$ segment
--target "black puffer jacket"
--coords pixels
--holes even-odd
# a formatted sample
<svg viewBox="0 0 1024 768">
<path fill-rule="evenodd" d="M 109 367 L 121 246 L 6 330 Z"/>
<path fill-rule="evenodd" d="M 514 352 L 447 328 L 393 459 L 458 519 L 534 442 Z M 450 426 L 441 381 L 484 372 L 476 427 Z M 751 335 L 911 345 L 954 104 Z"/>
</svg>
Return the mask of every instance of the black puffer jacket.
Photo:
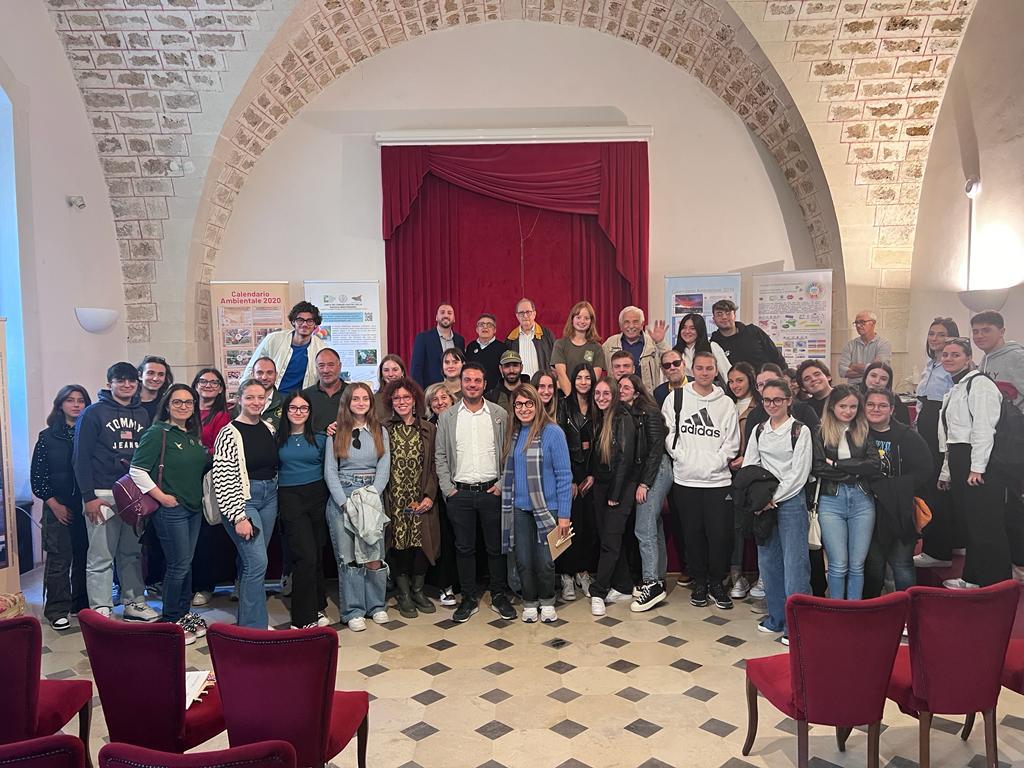
<svg viewBox="0 0 1024 768">
<path fill-rule="evenodd" d="M 630 474 L 633 470 L 636 435 L 635 421 L 630 411 L 620 402 L 611 415 L 603 414 L 595 431 L 594 450 L 592 456 L 592 473 L 596 482 L 609 484 L 607 498 L 623 504 L 626 489 L 630 482 Z M 614 418 L 613 427 L 612 442 L 609 460 L 606 464 L 601 459 L 599 446 L 602 423 L 605 418 Z"/>
<path fill-rule="evenodd" d="M 636 444 L 634 454 L 634 470 L 630 478 L 649 488 L 653 486 L 661 463 L 661 458 L 665 453 L 665 440 L 669 431 L 660 409 L 652 406 L 647 407 L 635 402 L 631 410 L 635 421 L 636 431 Z"/>
<path fill-rule="evenodd" d="M 850 449 L 851 459 L 839 459 L 837 448 L 824 445 L 820 429 L 814 433 L 812 473 L 821 483 L 820 495 L 837 496 L 842 484 L 856 484 L 866 494 L 870 495 L 870 481 L 881 475 L 881 462 L 873 440 L 867 437 L 863 445 L 858 446 L 854 444 L 848 431 L 844 436 Z"/>
</svg>

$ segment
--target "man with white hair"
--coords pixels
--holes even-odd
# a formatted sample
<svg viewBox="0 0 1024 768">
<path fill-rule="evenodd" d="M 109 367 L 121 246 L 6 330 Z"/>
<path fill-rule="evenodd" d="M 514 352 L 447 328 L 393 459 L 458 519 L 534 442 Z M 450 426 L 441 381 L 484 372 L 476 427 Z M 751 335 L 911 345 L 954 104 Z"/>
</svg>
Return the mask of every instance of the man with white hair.
<svg viewBox="0 0 1024 768">
<path fill-rule="evenodd" d="M 838 366 L 838 373 L 852 385 L 861 385 L 866 367 L 875 361 L 889 363 L 892 355 L 890 342 L 876 333 L 878 317 L 874 311 L 865 309 L 858 312 L 854 321 L 854 326 L 858 336 L 847 342 L 841 353 Z"/>
<path fill-rule="evenodd" d="M 666 339 L 667 325 L 664 321 L 655 321 L 650 329 L 645 329 L 645 313 L 637 306 L 627 306 L 619 312 L 619 324 L 621 333 L 609 336 L 603 345 L 606 359 L 610 359 L 615 352 L 622 350 L 629 352 L 633 358 L 636 372 L 640 375 L 646 387 L 651 391 L 662 382 L 663 378 L 660 365 L 660 355 L 671 347 Z"/>
</svg>

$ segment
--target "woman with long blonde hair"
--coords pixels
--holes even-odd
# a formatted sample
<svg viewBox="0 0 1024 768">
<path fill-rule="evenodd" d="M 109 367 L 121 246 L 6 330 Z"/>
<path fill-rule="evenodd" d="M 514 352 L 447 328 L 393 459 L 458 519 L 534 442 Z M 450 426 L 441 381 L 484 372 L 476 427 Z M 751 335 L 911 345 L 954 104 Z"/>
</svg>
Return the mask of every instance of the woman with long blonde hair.
<svg viewBox="0 0 1024 768">
<path fill-rule="evenodd" d="M 880 474 L 880 459 L 873 442 L 868 439 L 869 425 L 866 418 L 863 398 L 858 387 L 840 384 L 831 391 L 824 409 L 819 444 L 815 450 L 813 473 L 821 484 L 818 493 L 818 514 L 823 544 L 828 560 L 828 581 L 830 598 L 861 600 L 864 584 L 864 563 L 868 553 L 874 527 L 875 505 L 867 481 Z"/>
<path fill-rule="evenodd" d="M 599 379 L 607 367 L 601 340 L 596 328 L 596 313 L 591 303 L 587 301 L 578 301 L 571 309 L 563 331 L 563 337 L 555 342 L 552 352 L 551 363 L 558 379 L 558 385 L 563 394 L 567 396 L 571 393 L 571 385 L 567 374 L 581 363 L 587 363 L 593 367 Z"/>
<path fill-rule="evenodd" d="M 365 382 L 351 383 L 343 392 L 339 405 L 336 434 L 328 439 L 324 475 L 330 494 L 327 510 L 328 525 L 339 572 L 341 617 L 352 631 L 363 631 L 366 627 L 365 617 L 369 615 L 376 624 L 384 624 L 390 620 L 386 610 L 386 591 L 388 572 L 385 556 L 384 529 L 387 521 L 381 500 L 390 476 L 390 439 L 377 418 L 373 392 Z"/>
</svg>

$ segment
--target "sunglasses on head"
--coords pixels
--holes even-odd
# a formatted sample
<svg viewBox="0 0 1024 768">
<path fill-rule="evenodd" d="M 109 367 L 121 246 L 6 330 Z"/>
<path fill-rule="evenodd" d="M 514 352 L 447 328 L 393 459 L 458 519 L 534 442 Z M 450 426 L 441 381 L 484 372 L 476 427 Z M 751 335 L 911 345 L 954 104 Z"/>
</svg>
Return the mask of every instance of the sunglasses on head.
<svg viewBox="0 0 1024 768">
<path fill-rule="evenodd" d="M 361 450 L 360 433 L 360 428 L 355 428 L 352 432 L 352 447 L 357 450 Z"/>
</svg>

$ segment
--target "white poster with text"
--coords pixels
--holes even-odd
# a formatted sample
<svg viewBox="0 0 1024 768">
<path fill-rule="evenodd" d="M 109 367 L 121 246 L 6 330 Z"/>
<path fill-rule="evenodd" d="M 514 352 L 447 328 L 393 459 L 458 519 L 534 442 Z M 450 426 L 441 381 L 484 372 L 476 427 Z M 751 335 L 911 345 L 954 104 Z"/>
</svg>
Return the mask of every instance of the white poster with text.
<svg viewBox="0 0 1024 768">
<path fill-rule="evenodd" d="M 378 368 L 382 349 L 380 319 L 379 285 L 378 281 L 304 281 L 305 299 L 316 305 L 321 312 L 322 322 L 316 333 L 326 344 L 337 352 L 341 359 L 341 376 L 346 382 L 362 381 L 370 384 L 376 391 Z"/>
<path fill-rule="evenodd" d="M 828 362 L 830 355 L 832 305 L 832 270 L 805 270 L 779 273 L 754 274 L 753 279 L 754 305 L 754 321 L 772 337 L 790 366 L 795 368 L 802 360 L 815 359 Z"/>
</svg>

